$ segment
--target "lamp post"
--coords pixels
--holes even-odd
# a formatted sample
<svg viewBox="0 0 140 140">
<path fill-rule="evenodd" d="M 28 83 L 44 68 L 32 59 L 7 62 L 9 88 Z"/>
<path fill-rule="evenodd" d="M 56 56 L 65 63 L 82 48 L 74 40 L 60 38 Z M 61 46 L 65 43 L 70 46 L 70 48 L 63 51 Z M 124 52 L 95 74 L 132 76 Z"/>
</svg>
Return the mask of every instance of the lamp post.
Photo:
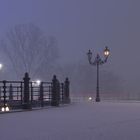
<svg viewBox="0 0 140 140">
<path fill-rule="evenodd" d="M 96 100 L 95 98 L 96 102 L 100 102 L 99 87 L 99 65 L 101 65 L 107 62 L 108 57 L 110 53 L 110 51 L 107 46 L 106 46 L 104 50 L 104 59 L 101 59 L 100 55 L 98 53 L 96 56 L 93 62 L 92 59 L 92 52 L 89 50 L 87 54 L 88 55 L 88 59 L 89 63 L 90 64 L 97 67 L 97 80 L 96 95 Z"/>
</svg>

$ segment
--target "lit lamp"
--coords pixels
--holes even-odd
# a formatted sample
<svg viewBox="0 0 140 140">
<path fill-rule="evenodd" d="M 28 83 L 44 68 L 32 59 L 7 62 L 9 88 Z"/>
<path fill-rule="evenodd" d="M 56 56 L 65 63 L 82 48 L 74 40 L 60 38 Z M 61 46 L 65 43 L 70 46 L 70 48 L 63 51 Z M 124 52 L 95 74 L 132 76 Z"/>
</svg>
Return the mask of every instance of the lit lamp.
<svg viewBox="0 0 140 140">
<path fill-rule="evenodd" d="M 40 86 L 41 82 L 41 80 L 35 80 L 37 81 L 32 81 L 33 86 Z"/>
<path fill-rule="evenodd" d="M 110 51 L 107 46 L 106 46 L 104 50 L 105 62 L 106 62 L 109 55 L 110 55 Z"/>
<path fill-rule="evenodd" d="M 104 52 L 105 57 L 108 57 L 110 53 L 110 51 L 106 45 Z"/>
<path fill-rule="evenodd" d="M 92 97 L 89 97 L 88 100 L 91 101 L 92 99 Z"/>
<path fill-rule="evenodd" d="M 9 108 L 6 103 L 5 106 L 1 108 L 2 113 L 3 112 L 7 112 L 11 110 Z"/>
<path fill-rule="evenodd" d="M 0 63 L 0 71 L 3 67 L 3 64 Z"/>
<path fill-rule="evenodd" d="M 92 59 L 92 52 L 89 50 L 87 54 L 88 55 L 88 59 L 89 63 L 90 64 L 94 66 L 97 66 L 97 80 L 96 95 L 96 100 L 95 98 L 96 102 L 100 102 L 99 87 L 99 65 L 101 65 L 107 62 L 108 56 L 110 55 L 110 51 L 107 46 L 106 46 L 104 50 L 104 53 L 105 59 L 102 60 L 100 56 L 99 55 L 98 53 L 94 60 L 93 62 Z"/>
<path fill-rule="evenodd" d="M 42 83 L 41 82 L 40 80 L 36 80 L 37 87 L 38 86 Z"/>
</svg>

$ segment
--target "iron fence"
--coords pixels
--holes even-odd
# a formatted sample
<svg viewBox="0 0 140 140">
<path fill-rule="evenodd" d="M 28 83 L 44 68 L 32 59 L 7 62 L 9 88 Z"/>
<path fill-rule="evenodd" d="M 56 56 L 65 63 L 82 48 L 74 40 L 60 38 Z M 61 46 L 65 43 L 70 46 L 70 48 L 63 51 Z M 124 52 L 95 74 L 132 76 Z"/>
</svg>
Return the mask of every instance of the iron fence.
<svg viewBox="0 0 140 140">
<path fill-rule="evenodd" d="M 36 82 L 31 82 L 29 77 L 28 73 L 25 73 L 25 75 L 23 79 L 23 81 L 9 81 L 3 80 L 5 81 L 0 81 L 0 106 L 2 110 L 2 111 L 6 111 L 18 109 L 30 109 L 38 107 L 51 106 L 58 106 L 61 104 L 65 104 L 70 103 L 69 92 L 69 83 L 68 78 L 62 83 L 59 82 L 59 81 L 54 74 L 54 76 L 51 82 L 41 82 L 40 84 L 36 84 Z"/>
</svg>

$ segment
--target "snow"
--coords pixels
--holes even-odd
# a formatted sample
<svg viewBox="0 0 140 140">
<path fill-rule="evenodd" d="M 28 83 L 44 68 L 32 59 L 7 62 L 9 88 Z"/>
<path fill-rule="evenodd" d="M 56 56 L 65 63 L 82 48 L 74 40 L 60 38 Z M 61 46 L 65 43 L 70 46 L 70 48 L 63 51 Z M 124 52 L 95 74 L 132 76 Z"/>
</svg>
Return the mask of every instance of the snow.
<svg viewBox="0 0 140 140">
<path fill-rule="evenodd" d="M 73 103 L 67 106 L 55 107 L 38 110 L 29 111 L 12 113 L 0 114 L 0 140 L 136 140 L 140 139 L 140 102 L 105 102 L 103 101 L 99 103 L 91 102 L 92 101 L 88 102 Z"/>
</svg>

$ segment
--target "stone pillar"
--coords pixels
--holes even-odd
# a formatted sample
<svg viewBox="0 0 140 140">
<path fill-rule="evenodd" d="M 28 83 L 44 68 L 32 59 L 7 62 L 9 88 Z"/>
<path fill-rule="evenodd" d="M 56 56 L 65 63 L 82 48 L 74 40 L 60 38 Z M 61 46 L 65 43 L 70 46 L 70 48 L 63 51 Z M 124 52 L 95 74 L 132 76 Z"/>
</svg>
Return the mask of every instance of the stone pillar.
<svg viewBox="0 0 140 140">
<path fill-rule="evenodd" d="M 64 83 L 61 83 L 61 95 L 62 93 L 61 99 L 62 103 L 65 103 L 65 99 L 64 88 Z"/>
<path fill-rule="evenodd" d="M 6 107 L 6 101 L 7 103 L 6 98 L 7 98 L 6 91 L 6 87 L 7 89 L 6 85 L 6 81 L 4 79 L 3 84 L 3 104 L 5 109 Z"/>
<path fill-rule="evenodd" d="M 9 91 L 9 98 L 10 102 L 13 101 L 13 88 L 12 84 L 10 84 Z"/>
<path fill-rule="evenodd" d="M 30 79 L 28 74 L 26 71 L 25 76 L 23 79 L 24 81 L 24 91 L 23 95 L 24 93 L 23 100 L 23 109 L 31 109 L 30 96 L 30 92 L 29 85 Z"/>
<path fill-rule="evenodd" d="M 43 87 L 43 83 L 41 81 L 40 88 L 40 97 L 39 98 L 41 103 L 41 107 L 45 106 L 44 105 L 44 100 Z"/>
<path fill-rule="evenodd" d="M 55 75 L 53 77 L 52 83 L 52 87 L 51 100 L 51 105 L 54 106 L 59 106 L 60 98 L 60 84 Z"/>
</svg>

